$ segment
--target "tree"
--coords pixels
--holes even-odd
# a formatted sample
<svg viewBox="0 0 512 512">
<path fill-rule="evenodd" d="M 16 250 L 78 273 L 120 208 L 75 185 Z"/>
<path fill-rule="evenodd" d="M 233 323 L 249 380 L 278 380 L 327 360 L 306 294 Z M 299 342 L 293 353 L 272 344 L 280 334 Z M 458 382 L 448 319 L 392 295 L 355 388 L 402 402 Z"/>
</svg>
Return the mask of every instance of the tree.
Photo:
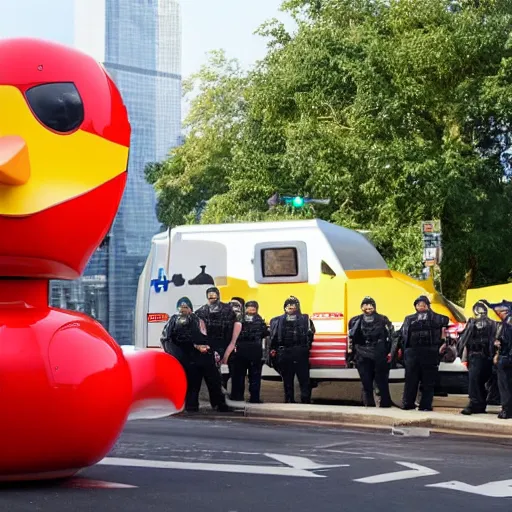
<svg viewBox="0 0 512 512">
<path fill-rule="evenodd" d="M 225 178 L 230 172 L 231 160 L 231 149 L 236 143 L 236 138 L 239 131 L 238 125 L 243 121 L 245 105 L 243 95 L 246 79 L 237 61 L 228 59 L 223 51 L 211 52 L 208 63 L 183 84 L 184 94 L 193 96 L 190 110 L 184 124 L 186 135 L 184 144 L 174 149 L 167 160 L 163 162 L 149 164 L 145 171 L 147 181 L 155 186 L 158 197 L 157 213 L 160 222 L 172 226 L 195 220 L 208 200 L 228 190 L 228 184 Z"/>
<path fill-rule="evenodd" d="M 372 230 L 372 239 L 392 268 L 418 274 L 422 265 L 419 221 L 438 218 L 442 221 L 444 246 L 443 290 L 451 299 L 460 300 L 468 287 L 506 281 L 512 267 L 512 256 L 504 248 L 512 246 L 511 185 L 503 180 L 510 140 L 512 109 L 512 3 L 507 0 L 385 0 L 289 0 L 282 5 L 296 19 L 298 30 L 292 35 L 276 22 L 265 25 L 260 32 L 270 38 L 268 54 L 252 73 L 242 76 L 215 64 L 202 70 L 203 88 L 194 107 L 206 102 L 207 108 L 195 108 L 196 116 L 187 122 L 193 134 L 157 174 L 157 189 L 161 191 L 161 219 L 189 219 L 199 204 L 204 206 L 200 222 L 267 219 L 293 215 L 317 216 L 349 227 Z M 329 207 L 292 213 L 283 208 L 268 213 L 266 201 L 276 191 L 332 198 Z M 177 197 L 168 176 L 183 177 L 184 193 Z M 233 92 L 238 100 L 230 106 L 222 100 L 233 101 Z"/>
</svg>

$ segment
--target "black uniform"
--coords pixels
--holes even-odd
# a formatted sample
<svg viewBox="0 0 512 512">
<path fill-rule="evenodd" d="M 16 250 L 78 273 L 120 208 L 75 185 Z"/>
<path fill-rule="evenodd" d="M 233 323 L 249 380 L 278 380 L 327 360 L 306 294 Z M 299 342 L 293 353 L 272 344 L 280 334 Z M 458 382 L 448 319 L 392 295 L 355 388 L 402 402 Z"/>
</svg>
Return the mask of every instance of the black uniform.
<svg viewBox="0 0 512 512">
<path fill-rule="evenodd" d="M 226 350 L 231 341 L 235 322 L 240 321 L 230 304 L 222 303 L 219 299 L 211 304 L 206 304 L 196 311 L 197 316 L 205 322 L 207 333 L 207 342 L 213 350 L 218 353 L 221 359 L 223 358 Z M 223 387 L 226 388 L 230 375 L 228 370 L 228 375 L 222 375 L 221 380 Z M 220 298 L 220 293 L 217 287 L 211 287 L 206 292 L 207 297 L 210 292 L 215 292 Z M 228 360 L 228 369 L 231 370 L 232 362 Z"/>
<path fill-rule="evenodd" d="M 225 398 L 222 392 L 220 376 L 215 360 L 213 350 L 203 354 L 193 346 L 209 344 L 200 329 L 199 318 L 194 314 L 183 316 L 177 314 L 172 316 L 164 328 L 161 338 L 161 342 L 165 351 L 177 358 L 182 365 L 186 373 L 188 383 L 185 407 L 187 411 L 197 411 L 199 407 L 199 394 L 203 378 L 204 378 L 209 392 L 212 407 L 217 407 L 222 410 L 226 408 Z"/>
<path fill-rule="evenodd" d="M 308 315 L 300 313 L 300 308 L 295 315 L 283 315 L 273 318 L 270 323 L 270 350 L 276 350 L 275 365 L 283 380 L 285 399 L 285 403 L 294 403 L 294 378 L 297 374 L 301 392 L 301 403 L 311 403 L 311 392 L 309 372 L 310 368 L 309 361 L 309 355 L 315 331 L 314 326 Z"/>
<path fill-rule="evenodd" d="M 498 356 L 497 369 L 498 383 L 502 407 L 502 410 L 498 417 L 502 419 L 507 419 L 512 418 L 512 316 L 508 316 L 504 321 L 499 324 L 497 338 L 501 344 Z"/>
<path fill-rule="evenodd" d="M 403 409 L 414 409 L 420 382 L 422 387 L 419 409 L 426 411 L 432 410 L 432 404 L 434 396 L 434 392 L 439 366 L 439 350 L 444 341 L 442 339 L 442 329 L 447 327 L 449 323 L 449 317 L 438 314 L 429 309 L 422 313 L 418 312 L 405 318 L 400 333 L 401 341 L 404 348 L 405 382 L 402 404 Z"/>
<path fill-rule="evenodd" d="M 205 322 L 207 333 L 207 344 L 222 357 L 223 357 L 226 350 L 231 340 L 234 324 L 238 320 L 236 314 L 230 305 L 219 301 L 212 306 L 208 304 L 204 305 L 196 311 L 196 315 Z"/>
<path fill-rule="evenodd" d="M 260 403 L 260 397 L 263 351 L 262 343 L 264 338 L 269 334 L 268 328 L 263 318 L 258 314 L 255 315 L 245 315 L 242 324 L 242 329 L 236 343 L 235 355 L 233 359 L 232 374 L 232 382 L 231 399 L 237 401 L 243 401 L 245 390 L 245 378 L 248 373 L 249 379 L 250 403 Z"/>
<path fill-rule="evenodd" d="M 487 405 L 500 405 L 501 401 L 499 389 L 498 384 L 497 365 L 493 364 L 492 368 L 492 372 L 490 378 L 486 384 L 487 396 Z M 490 303 L 484 299 L 479 300 L 493 310 L 497 307 L 504 307 L 510 310 L 512 307 L 512 303 L 503 299 L 500 303 Z M 512 322 L 512 316 L 510 316 L 504 321 Z M 493 351 L 496 351 L 495 347 Z"/>
<path fill-rule="evenodd" d="M 487 401 L 487 397 L 486 384 L 492 376 L 492 362 L 494 342 L 496 339 L 497 328 L 498 324 L 487 317 L 485 305 L 481 303 L 475 303 L 473 310 L 478 318 L 470 318 L 457 343 L 457 355 L 468 362 L 469 394 L 469 404 L 462 412 L 463 414 L 484 413 L 486 409 Z"/>
<path fill-rule="evenodd" d="M 381 399 L 379 407 L 391 407 L 392 403 L 389 390 L 389 371 L 390 367 L 387 357 L 391 350 L 393 327 L 388 318 L 377 313 L 370 315 L 362 314 L 352 318 L 349 322 L 349 346 L 354 358 L 355 363 L 360 376 L 363 389 L 364 402 L 366 406 L 375 407 L 373 386 L 374 380 L 379 390 Z"/>
</svg>

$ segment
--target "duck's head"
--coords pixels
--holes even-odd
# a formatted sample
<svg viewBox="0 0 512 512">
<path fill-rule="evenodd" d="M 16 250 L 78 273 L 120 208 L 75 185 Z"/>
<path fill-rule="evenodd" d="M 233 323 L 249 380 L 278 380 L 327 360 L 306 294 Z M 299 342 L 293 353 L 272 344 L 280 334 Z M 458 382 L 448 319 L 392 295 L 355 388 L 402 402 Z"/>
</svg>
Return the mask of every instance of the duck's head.
<svg viewBox="0 0 512 512">
<path fill-rule="evenodd" d="M 58 279 L 74 279 L 82 273 L 90 257 L 106 235 L 117 211 L 125 187 L 130 137 L 130 127 L 126 110 L 119 91 L 103 67 L 91 57 L 74 49 L 54 43 L 31 39 L 0 40 L 0 277 L 28 277 Z"/>
</svg>

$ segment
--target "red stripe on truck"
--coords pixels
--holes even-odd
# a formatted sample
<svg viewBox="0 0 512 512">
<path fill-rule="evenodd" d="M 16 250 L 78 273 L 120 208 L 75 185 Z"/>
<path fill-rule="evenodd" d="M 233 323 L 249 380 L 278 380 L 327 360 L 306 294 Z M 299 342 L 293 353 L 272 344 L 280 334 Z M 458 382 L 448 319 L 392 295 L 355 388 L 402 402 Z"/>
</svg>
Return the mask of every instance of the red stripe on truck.
<svg viewBox="0 0 512 512">
<path fill-rule="evenodd" d="M 346 368 L 346 362 L 345 358 L 347 346 L 347 336 L 339 333 L 317 333 L 315 335 L 310 354 L 310 362 L 311 368 L 319 369 L 324 368 Z"/>
</svg>

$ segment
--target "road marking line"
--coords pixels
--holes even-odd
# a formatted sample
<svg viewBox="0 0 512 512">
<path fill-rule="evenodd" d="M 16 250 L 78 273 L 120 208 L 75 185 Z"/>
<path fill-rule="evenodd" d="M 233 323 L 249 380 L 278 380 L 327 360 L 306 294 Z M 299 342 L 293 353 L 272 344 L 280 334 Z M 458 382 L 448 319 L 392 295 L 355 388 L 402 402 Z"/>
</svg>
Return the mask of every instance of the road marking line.
<svg viewBox="0 0 512 512">
<path fill-rule="evenodd" d="M 318 475 L 312 472 L 292 467 L 265 466 L 249 465 L 185 462 L 163 461 L 120 458 L 105 458 L 97 464 L 104 465 L 161 469 L 173 469 L 235 473 L 285 476 L 297 477 L 320 478 L 327 478 L 323 475 Z"/>
<path fill-rule="evenodd" d="M 313 470 L 334 468 L 341 467 L 349 467 L 349 464 L 328 465 L 318 464 L 305 457 L 291 456 L 287 455 L 277 454 L 265 453 L 265 455 L 276 460 L 294 468 L 302 470 Z"/>
<path fill-rule="evenodd" d="M 366 453 L 362 452 L 358 452 L 339 450 L 335 450 L 327 449 L 323 451 L 326 451 L 332 453 L 346 454 L 353 455 L 363 456 Z"/>
<path fill-rule="evenodd" d="M 441 488 L 458 491 L 480 495 L 488 497 L 494 497 L 499 498 L 512 497 L 512 479 L 499 481 L 489 482 L 481 485 L 475 486 L 459 481 L 451 481 L 428 485 L 425 487 L 432 487 Z"/>
<path fill-rule="evenodd" d="M 355 479 L 354 481 L 364 483 L 372 484 L 383 483 L 414 478 L 437 475 L 439 472 L 423 466 L 411 463 L 403 462 L 395 462 L 398 464 L 410 468 L 409 470 L 395 472 L 376 475 L 359 479 Z"/>
</svg>

